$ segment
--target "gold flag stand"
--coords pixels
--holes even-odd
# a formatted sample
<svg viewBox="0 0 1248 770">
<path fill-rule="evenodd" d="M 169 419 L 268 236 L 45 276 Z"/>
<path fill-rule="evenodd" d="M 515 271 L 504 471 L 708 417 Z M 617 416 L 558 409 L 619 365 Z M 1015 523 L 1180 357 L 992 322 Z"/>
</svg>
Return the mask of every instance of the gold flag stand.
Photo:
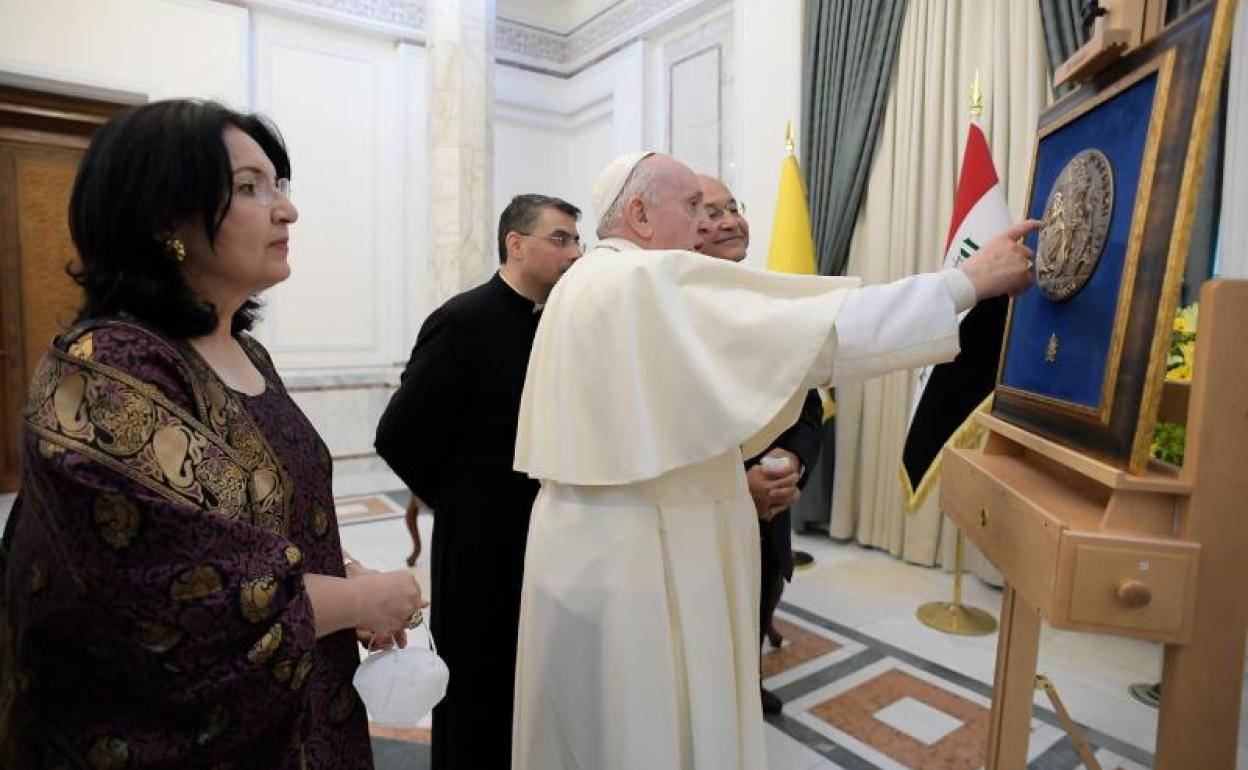
<svg viewBox="0 0 1248 770">
<path fill-rule="evenodd" d="M 969 636 L 988 635 L 997 629 L 997 623 L 994 617 L 986 611 L 962 604 L 962 576 L 964 569 L 965 534 L 958 528 L 955 541 L 954 586 L 952 602 L 932 602 L 921 605 L 915 613 L 919 621 L 930 627 L 951 634 Z M 976 71 L 970 92 L 970 114 L 976 118 L 983 113 L 983 100 L 979 72 Z"/>
<path fill-rule="evenodd" d="M 991 614 L 975 607 L 967 606 L 962 603 L 962 575 L 964 567 L 964 535 L 960 528 L 957 532 L 955 544 L 954 585 L 952 602 L 931 602 L 921 605 L 915 613 L 919 621 L 932 628 L 955 635 L 973 636 L 991 634 L 997 627 L 997 622 Z"/>
</svg>

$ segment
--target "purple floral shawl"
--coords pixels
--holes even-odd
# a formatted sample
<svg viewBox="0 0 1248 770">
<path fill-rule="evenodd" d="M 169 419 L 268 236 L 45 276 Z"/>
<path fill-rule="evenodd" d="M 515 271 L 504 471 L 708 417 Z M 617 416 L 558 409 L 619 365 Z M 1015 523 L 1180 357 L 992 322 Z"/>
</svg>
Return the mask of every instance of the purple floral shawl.
<svg viewBox="0 0 1248 770">
<path fill-rule="evenodd" d="M 57 339 L 35 371 L 25 411 L 22 488 L 4 537 L 0 635 L 5 657 L 0 684 L 0 756 L 22 768 L 372 768 L 364 710 L 350 682 L 359 657 L 349 630 L 316 640 L 311 605 L 302 584 L 305 572 L 342 576 L 342 553 L 332 506 L 330 457 L 322 441 L 286 392 L 263 347 L 244 334 L 240 340 L 266 379 L 266 392 L 253 398 L 230 390 L 188 345 L 170 341 L 132 321 L 114 320 L 86 324 Z"/>
</svg>

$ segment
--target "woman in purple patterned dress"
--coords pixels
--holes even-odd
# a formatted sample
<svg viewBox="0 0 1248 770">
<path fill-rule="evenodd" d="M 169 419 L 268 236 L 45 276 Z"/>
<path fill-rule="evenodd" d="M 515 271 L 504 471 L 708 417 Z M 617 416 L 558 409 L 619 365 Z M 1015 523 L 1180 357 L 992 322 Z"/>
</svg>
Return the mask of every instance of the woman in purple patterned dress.
<svg viewBox="0 0 1248 770">
<path fill-rule="evenodd" d="M 18 768 L 282 768 L 372 768 L 364 709 L 353 688 L 357 630 L 396 637 L 419 615 L 420 591 L 409 572 L 377 573 L 344 563 L 331 496 L 331 463 L 326 447 L 286 392 L 264 349 L 246 333 L 256 318 L 255 295 L 288 277 L 288 229 L 298 215 L 287 195 L 290 164 L 280 138 L 265 121 L 212 103 L 178 100 L 145 105 L 123 114 L 97 132 L 81 164 L 70 204 L 70 228 L 83 265 L 76 277 L 86 296 L 77 324 L 54 341 L 34 375 L 26 405 L 22 488 L 4 535 L 0 643 L 0 766 Z"/>
</svg>

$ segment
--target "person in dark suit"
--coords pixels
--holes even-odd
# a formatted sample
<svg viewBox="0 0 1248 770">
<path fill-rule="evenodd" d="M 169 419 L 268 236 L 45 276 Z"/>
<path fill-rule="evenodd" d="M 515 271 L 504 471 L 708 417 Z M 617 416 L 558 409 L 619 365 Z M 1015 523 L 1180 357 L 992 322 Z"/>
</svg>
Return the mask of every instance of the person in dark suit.
<svg viewBox="0 0 1248 770">
<path fill-rule="evenodd" d="M 761 566 L 760 617 L 760 636 L 769 630 L 786 581 L 791 581 L 794 566 L 792 553 L 790 508 L 796 503 L 806 478 L 806 470 L 814 467 L 819 451 L 822 420 L 822 404 L 817 392 L 813 390 L 807 394 L 799 419 L 764 452 L 746 461 L 746 477 L 759 519 Z M 745 258 L 749 244 L 749 226 L 741 206 L 722 182 L 710 176 L 699 176 L 704 206 L 712 225 L 711 233 L 698 250 L 707 255 L 738 262 Z M 782 703 L 776 695 L 762 688 L 761 693 L 763 711 L 769 715 L 782 711 Z"/>
<path fill-rule="evenodd" d="M 447 695 L 432 712 L 432 767 L 436 770 L 504 770 L 510 767 L 514 677 L 520 599 L 528 522 L 539 483 L 512 469 L 519 407 L 530 353 L 543 305 L 558 279 L 582 254 L 576 223 L 580 210 L 559 198 L 523 194 L 513 199 L 501 215 L 498 232 L 500 268 L 486 283 L 454 297 L 430 314 L 420 331 L 400 385 L 379 422 L 375 443 L 379 454 L 415 494 L 435 511 L 432 541 L 430 628 L 451 673 Z"/>
</svg>

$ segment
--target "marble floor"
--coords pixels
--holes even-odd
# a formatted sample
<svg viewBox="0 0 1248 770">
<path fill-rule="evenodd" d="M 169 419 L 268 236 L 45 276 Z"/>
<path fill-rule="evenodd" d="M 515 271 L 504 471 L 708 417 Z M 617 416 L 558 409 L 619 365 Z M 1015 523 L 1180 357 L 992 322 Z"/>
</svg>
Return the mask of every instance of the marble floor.
<svg viewBox="0 0 1248 770">
<path fill-rule="evenodd" d="M 813 566 L 799 570 L 784 596 L 778 620 L 786 641 L 779 650 L 764 646 L 763 682 L 786 702 L 783 714 L 768 718 L 766 734 L 771 770 L 974 770 L 981 768 L 997 636 L 957 637 L 930 630 L 915 619 L 915 608 L 925 602 L 949 599 L 953 578 L 942 571 L 905 564 L 880 552 L 819 537 L 798 536 L 794 545 L 816 557 Z M 1130 683 L 1155 681 L 1160 676 L 1161 646 L 1133 640 L 1044 628 L 1038 670 L 1052 680 L 1072 717 L 1081 724 L 1104 770 L 1151 769 L 1157 712 L 1133 700 L 1126 691 Z M 402 494 L 340 500 L 342 544 L 354 557 L 377 568 L 401 568 L 411 548 L 401 513 Z M 1030 770 L 1077 770 L 1084 767 L 1062 730 L 1047 698 L 1037 693 L 1029 758 Z M 373 730 L 378 770 L 396 770 L 428 767 L 428 718 L 418 730 Z M 998 615 L 1001 593 L 973 578 L 964 583 L 965 602 Z M 428 547 L 432 518 L 423 514 L 419 520 L 426 548 L 415 568 L 423 586 L 429 588 Z M 1248 734 L 1241 719 L 1240 770 L 1248 770 L 1243 740 Z"/>
</svg>

